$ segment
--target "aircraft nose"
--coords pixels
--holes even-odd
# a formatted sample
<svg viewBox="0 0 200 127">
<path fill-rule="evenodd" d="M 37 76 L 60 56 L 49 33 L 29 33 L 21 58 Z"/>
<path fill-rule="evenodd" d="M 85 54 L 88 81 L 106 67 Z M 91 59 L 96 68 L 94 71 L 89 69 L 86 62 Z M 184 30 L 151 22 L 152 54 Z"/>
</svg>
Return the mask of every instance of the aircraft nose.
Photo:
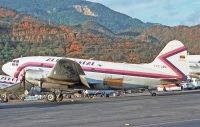
<svg viewBox="0 0 200 127">
<path fill-rule="evenodd" d="M 7 63 L 2 66 L 2 71 L 6 74 L 10 76 L 12 76 L 11 69 L 10 62 Z"/>
</svg>

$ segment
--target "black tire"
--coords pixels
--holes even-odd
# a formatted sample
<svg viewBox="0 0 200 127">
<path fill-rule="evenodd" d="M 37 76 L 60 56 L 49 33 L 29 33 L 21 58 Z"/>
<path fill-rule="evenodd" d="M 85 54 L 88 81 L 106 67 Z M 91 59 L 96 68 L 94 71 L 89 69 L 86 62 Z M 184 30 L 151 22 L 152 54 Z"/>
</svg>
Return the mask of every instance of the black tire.
<svg viewBox="0 0 200 127">
<path fill-rule="evenodd" d="M 55 102 L 56 100 L 56 94 L 53 92 L 51 92 L 47 94 L 46 99 L 48 102 Z"/>
<path fill-rule="evenodd" d="M 4 98 L 3 102 L 8 102 L 8 98 Z"/>
<path fill-rule="evenodd" d="M 106 97 L 109 98 L 111 96 L 108 94 L 106 94 Z"/>
<path fill-rule="evenodd" d="M 63 94 L 59 94 L 56 99 L 58 101 L 56 102 L 61 102 L 63 99 Z"/>
<path fill-rule="evenodd" d="M 68 95 L 68 98 L 71 99 L 72 97 L 72 95 Z"/>
<path fill-rule="evenodd" d="M 184 91 L 184 89 L 182 85 L 181 87 L 181 91 Z"/>
<path fill-rule="evenodd" d="M 8 102 L 8 100 L 7 96 L 3 95 L 2 98 L 2 102 L 5 102 L 3 103 Z"/>
<path fill-rule="evenodd" d="M 154 92 L 150 95 L 155 96 L 156 96 L 158 95 Z"/>
</svg>

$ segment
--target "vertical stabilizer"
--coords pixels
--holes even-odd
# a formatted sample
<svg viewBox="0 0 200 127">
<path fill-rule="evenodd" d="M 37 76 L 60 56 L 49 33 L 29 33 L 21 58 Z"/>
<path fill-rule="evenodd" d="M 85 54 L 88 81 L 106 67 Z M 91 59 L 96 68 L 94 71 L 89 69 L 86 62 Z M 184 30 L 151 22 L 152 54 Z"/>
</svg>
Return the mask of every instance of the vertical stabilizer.
<svg viewBox="0 0 200 127">
<path fill-rule="evenodd" d="M 177 40 L 174 40 L 169 42 L 155 59 L 151 64 L 158 69 L 158 70 L 163 71 L 168 74 L 172 75 L 176 78 L 180 79 L 181 80 L 187 80 L 187 76 L 185 76 L 189 74 L 188 55 L 185 47 L 181 42 Z"/>
</svg>

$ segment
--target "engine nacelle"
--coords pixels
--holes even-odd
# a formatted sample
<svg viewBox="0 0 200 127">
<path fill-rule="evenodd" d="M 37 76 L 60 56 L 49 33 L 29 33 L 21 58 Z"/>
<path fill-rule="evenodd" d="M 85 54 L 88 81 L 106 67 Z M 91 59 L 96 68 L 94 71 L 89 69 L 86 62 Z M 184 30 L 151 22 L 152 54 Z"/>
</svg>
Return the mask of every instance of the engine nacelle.
<svg viewBox="0 0 200 127">
<path fill-rule="evenodd" d="M 40 80 L 47 77 L 47 72 L 46 72 L 42 70 L 27 70 L 25 74 L 26 81 L 27 80 L 33 80 L 42 81 Z"/>
</svg>

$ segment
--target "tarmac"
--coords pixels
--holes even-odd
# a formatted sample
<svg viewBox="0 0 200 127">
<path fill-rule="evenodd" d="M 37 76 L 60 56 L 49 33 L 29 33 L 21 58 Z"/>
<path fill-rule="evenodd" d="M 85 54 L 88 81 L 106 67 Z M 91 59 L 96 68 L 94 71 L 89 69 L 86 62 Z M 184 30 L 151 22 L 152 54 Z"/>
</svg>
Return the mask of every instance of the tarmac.
<svg viewBox="0 0 200 127">
<path fill-rule="evenodd" d="M 70 100 L 66 100 L 62 102 L 57 103 L 41 102 L 28 102 L 6 103 L 0 103 L 0 127 L 65 127 L 63 126 L 72 127 L 124 127 L 128 126 L 133 127 L 200 127 L 200 93 L 196 92 L 195 94 L 185 94 L 177 95 L 157 96 L 154 97 L 150 96 L 128 96 L 105 98 L 83 99 Z"/>
</svg>

